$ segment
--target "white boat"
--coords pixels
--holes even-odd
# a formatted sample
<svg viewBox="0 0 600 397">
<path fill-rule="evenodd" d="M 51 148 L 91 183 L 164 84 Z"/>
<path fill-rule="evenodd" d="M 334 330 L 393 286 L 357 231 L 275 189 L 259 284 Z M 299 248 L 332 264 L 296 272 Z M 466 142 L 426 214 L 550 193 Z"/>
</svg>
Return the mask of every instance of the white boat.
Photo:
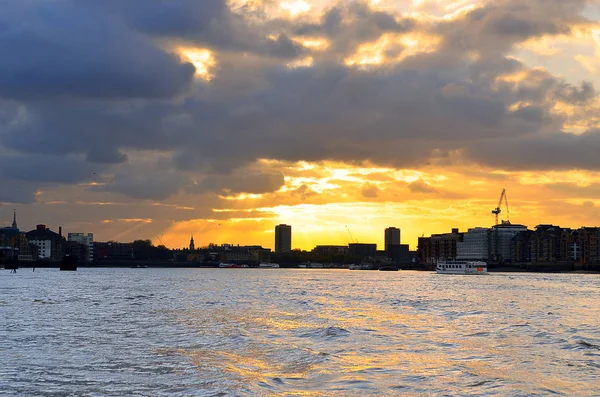
<svg viewBox="0 0 600 397">
<path fill-rule="evenodd" d="M 259 268 L 279 268 L 279 264 L 275 263 L 266 263 L 264 262 L 259 264 Z"/>
<path fill-rule="evenodd" d="M 219 266 L 221 268 L 248 268 L 249 266 L 245 264 L 236 264 L 220 263 Z"/>
<path fill-rule="evenodd" d="M 459 275 L 482 274 L 487 274 L 487 263 L 480 261 L 439 261 L 436 266 L 436 272 L 439 274 L 455 274 Z"/>
</svg>

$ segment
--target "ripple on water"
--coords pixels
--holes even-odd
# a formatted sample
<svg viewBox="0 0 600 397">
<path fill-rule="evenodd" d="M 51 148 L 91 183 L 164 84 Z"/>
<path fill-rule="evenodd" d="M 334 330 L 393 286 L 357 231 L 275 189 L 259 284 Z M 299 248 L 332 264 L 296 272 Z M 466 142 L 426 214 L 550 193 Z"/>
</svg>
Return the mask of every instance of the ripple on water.
<svg viewBox="0 0 600 397">
<path fill-rule="evenodd" d="M 232 272 L 219 269 L 150 269 L 142 274 L 136 269 L 81 269 L 76 276 L 66 277 L 49 268 L 9 278 L 0 273 L 0 282 L 12 284 L 0 290 L 0 357 L 0 395 L 77 395 L 100 396 L 141 395 L 166 396 L 260 396 L 471 395 L 591 395 L 600 388 L 598 373 L 600 366 L 600 279 L 579 275 L 542 276 L 530 274 L 480 278 L 446 277 L 420 272 L 403 272 L 394 277 L 378 272 L 355 273 L 329 270 L 300 271 L 283 269 L 271 272 L 248 271 Z"/>
</svg>

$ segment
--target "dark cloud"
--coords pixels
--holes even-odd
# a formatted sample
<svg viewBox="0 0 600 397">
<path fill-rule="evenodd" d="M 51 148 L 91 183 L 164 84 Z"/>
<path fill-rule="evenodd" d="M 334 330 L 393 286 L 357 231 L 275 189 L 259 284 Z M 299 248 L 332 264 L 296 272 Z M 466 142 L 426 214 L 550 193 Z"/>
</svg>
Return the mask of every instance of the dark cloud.
<svg viewBox="0 0 600 397">
<path fill-rule="evenodd" d="M 169 38 L 181 41 L 189 42 L 221 50 L 234 51 L 248 51 L 263 55 L 285 58 L 293 58 L 303 53 L 303 48 L 289 39 L 286 34 L 282 32 L 275 38 L 266 37 L 268 32 L 262 30 L 260 26 L 251 26 L 242 16 L 232 12 L 225 0 L 130 0 L 126 1 L 118 0 L 104 0 L 100 2 L 93 0 L 85 0 L 87 3 L 121 16 L 125 23 L 144 34 L 161 38 Z"/>
<path fill-rule="evenodd" d="M 170 97 L 188 90 L 196 69 L 191 64 L 182 62 L 179 58 L 160 49 L 151 40 L 129 29 L 118 19 L 72 0 L 60 0 L 49 2 L 41 0 L 31 0 L 20 2 L 3 0 L 0 4 L 0 51 L 2 58 L 0 65 L 0 96 L 7 98 L 26 99 L 40 99 L 64 96 L 103 98 Z"/>
<path fill-rule="evenodd" d="M 19 2 L 0 0 L 0 49 L 4 57 L 0 65 L 0 97 L 11 99 L 0 100 L 0 145 L 24 156 L 14 158 L 36 166 L 6 166 L 3 179 L 69 184 L 82 182 L 90 170 L 111 176 L 95 191 L 118 192 L 132 198 L 161 200 L 179 191 L 226 194 L 274 192 L 283 184 L 283 176 L 268 167 L 254 166 L 257 159 L 277 159 L 288 162 L 333 160 L 354 164 L 368 163 L 396 167 L 418 167 L 433 162 L 474 161 L 494 167 L 517 169 L 575 168 L 598 169 L 600 164 L 595 155 L 598 148 L 597 131 L 578 136 L 561 133 L 565 121 L 553 111 L 557 101 L 580 107 L 590 106 L 598 95 L 592 83 L 572 85 L 542 69 L 531 69 L 509 55 L 514 45 L 529 38 L 569 32 L 571 26 L 581 21 L 580 13 L 583 1 L 534 0 L 526 2 L 507 0 L 487 4 L 452 21 L 422 22 L 369 8 L 364 2 L 341 2 L 329 9 L 317 23 L 290 21 L 248 21 L 242 13 L 233 13 L 223 0 L 124 1 L 58 0 L 51 3 L 39 0 Z M 440 35 L 442 46 L 435 52 L 414 54 L 399 63 L 367 67 L 347 67 L 341 60 L 354 53 L 359 45 L 379 39 L 385 33 L 419 32 Z M 217 61 L 212 81 L 192 84 L 194 68 L 159 46 L 171 43 L 210 47 Z M 314 65 L 293 69 L 286 67 L 287 60 L 310 53 L 289 38 L 298 35 L 328 37 L 332 46 L 322 54 L 313 51 Z M 137 151 L 165 153 L 172 157 L 168 164 L 138 167 L 128 154 Z M 49 158 L 68 157 L 42 171 L 34 171 Z M 517 72 L 526 77 L 520 80 L 501 78 Z M 366 189 L 363 193 L 373 196 L 377 191 Z M 395 56 L 405 48 L 393 48 Z M 65 169 L 65 176 L 52 176 Z M 424 189 L 416 183 L 411 189 Z"/>
<path fill-rule="evenodd" d="M 7 178 L 0 174 L 0 203 L 9 203 L 30 204 L 35 202 L 35 194 L 40 186 L 40 184 L 29 181 L 18 180 L 18 179 Z M 3 223 L 9 224 L 8 222 L 0 222 L 0 226 L 1 228 Z"/>
<path fill-rule="evenodd" d="M 577 169 L 600 170 L 600 162 L 597 154 L 600 150 L 600 130 L 594 130 L 580 135 L 562 133 L 542 134 L 533 136 L 502 140 L 500 139 L 483 141 L 473 145 L 468 149 L 467 156 L 479 162 L 494 167 L 512 170 L 564 170 Z"/>
<path fill-rule="evenodd" d="M 196 193 L 215 192 L 228 196 L 243 193 L 258 194 L 276 191 L 284 185 L 284 177 L 281 172 L 256 169 L 238 169 L 229 174 L 208 175 L 187 188 L 188 192 Z"/>
<path fill-rule="evenodd" d="M 294 34 L 302 36 L 326 36 L 332 43 L 325 56 L 334 59 L 349 55 L 361 44 L 374 41 L 386 33 L 403 33 L 411 31 L 416 28 L 417 23 L 414 19 L 406 18 L 400 19 L 390 14 L 380 11 L 375 11 L 364 2 L 340 2 L 326 12 L 318 23 L 307 23 L 293 28 Z"/>
<path fill-rule="evenodd" d="M 94 179 L 94 175 L 97 168 L 90 164 L 80 159 L 72 157 L 17 155 L 4 154 L 0 158 L 0 175 L 11 179 L 16 180 L 73 184 Z"/>
<path fill-rule="evenodd" d="M 174 173 L 167 170 L 160 171 L 155 169 L 144 171 L 138 169 L 134 171 L 118 172 L 113 176 L 103 185 L 95 186 L 90 189 L 94 191 L 118 193 L 134 199 L 143 199 L 159 201 L 167 198 L 178 193 L 183 186 L 192 182 L 187 175 L 180 173 Z"/>
</svg>

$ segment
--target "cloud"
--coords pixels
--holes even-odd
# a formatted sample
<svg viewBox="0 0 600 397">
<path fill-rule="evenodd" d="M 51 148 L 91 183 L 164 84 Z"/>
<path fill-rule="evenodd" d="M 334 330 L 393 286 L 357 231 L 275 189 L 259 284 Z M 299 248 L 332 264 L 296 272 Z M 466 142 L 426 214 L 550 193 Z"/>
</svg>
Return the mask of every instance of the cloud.
<svg viewBox="0 0 600 397">
<path fill-rule="evenodd" d="M 175 40 L 227 51 L 242 52 L 247 51 L 263 55 L 284 58 L 292 58 L 300 55 L 303 51 L 302 47 L 293 41 L 283 32 L 273 37 L 268 37 L 267 32 L 262 29 L 261 24 L 252 26 L 243 16 L 232 12 L 225 0 L 131 0 L 127 1 L 115 0 L 107 0 L 100 2 L 92 0 L 86 0 L 87 3 L 112 14 L 120 15 L 126 24 L 143 34 L 163 39 L 167 38 Z"/>
<path fill-rule="evenodd" d="M 378 197 L 380 190 L 376 185 L 369 183 L 364 183 L 361 188 L 361 193 L 362 197 L 367 198 L 373 199 Z"/>
<path fill-rule="evenodd" d="M 585 124 L 594 112 L 598 94 L 593 84 L 585 81 L 571 83 L 543 68 L 536 68 L 512 56 L 513 47 L 531 38 L 571 34 L 574 26 L 586 22 L 581 14 L 585 1 L 533 0 L 525 3 L 509 0 L 482 3 L 446 19 L 426 18 L 373 9 L 364 2 L 333 2 L 318 19 L 273 20 L 260 5 L 257 12 L 233 11 L 224 0 L 118 1 L 32 0 L 27 2 L 4 1 L 0 22 L 0 98 L 0 146 L 14 154 L 12 162 L 32 164 L 21 167 L 7 165 L 4 178 L 32 183 L 77 184 L 92 170 L 108 177 L 93 191 L 117 193 L 137 199 L 165 200 L 178 192 L 228 194 L 273 192 L 284 186 L 282 171 L 256 162 L 261 159 L 277 159 L 283 163 L 335 161 L 353 165 L 368 163 L 380 166 L 418 168 L 430 164 L 476 163 L 506 169 L 599 169 L 597 133 L 591 124 L 588 132 L 580 136 L 564 134 L 566 123 Z M 172 52 L 180 44 L 209 49 L 216 60 L 211 81 L 194 81 L 194 67 Z M 405 57 L 388 56 L 386 63 L 350 66 L 343 61 L 364 45 L 381 44 L 383 53 L 405 53 Z M 436 39 L 429 52 L 409 51 L 411 41 L 385 43 L 382 37 L 398 38 L 408 34 Z M 163 162 L 140 166 L 130 155 L 139 151 L 163 155 Z M 321 37 L 331 45 L 325 50 L 316 50 L 299 45 L 297 38 Z M 289 68 L 289 60 L 309 54 L 315 59 L 311 66 Z M 60 158 L 55 165 L 36 171 L 47 159 Z M 311 191 L 295 188 L 300 199 L 312 195 Z M 367 187 L 362 194 L 373 199 L 378 191 Z M 421 192 L 426 186 L 415 182 L 410 189 Z"/>
<path fill-rule="evenodd" d="M 196 193 L 211 192 L 216 192 L 228 196 L 243 193 L 258 194 L 272 192 L 278 190 L 284 183 L 284 177 L 282 172 L 265 170 L 244 168 L 238 169 L 229 174 L 224 174 L 208 175 L 197 181 L 192 186 L 188 187 L 187 191 Z"/>
<path fill-rule="evenodd" d="M 195 70 L 191 63 L 182 62 L 178 57 L 159 48 L 147 37 L 139 34 L 126 27 L 120 20 L 77 1 L 63 0 L 48 2 L 41 0 L 31 0 L 24 2 L 2 1 L 2 12 L 0 16 L 0 51 L 3 55 L 0 65 L 0 97 L 16 99 L 45 99 L 65 96 L 90 98 L 161 98 L 172 97 L 187 90 L 191 84 Z"/>
<path fill-rule="evenodd" d="M 17 179 L 7 178 L 0 174 L 0 186 L 3 186 L 0 190 L 0 203 L 9 203 L 30 204 L 35 201 L 35 194 L 40 184 Z"/>
<path fill-rule="evenodd" d="M 408 185 L 409 190 L 414 193 L 427 193 L 425 194 L 434 193 L 438 193 L 437 190 L 421 179 L 417 180 L 417 181 L 413 182 Z"/>
<path fill-rule="evenodd" d="M 600 165 L 597 154 L 600 149 L 600 130 L 592 130 L 581 135 L 561 133 L 543 134 L 519 138 L 503 140 L 491 140 L 473 145 L 466 155 L 483 164 L 499 167 L 510 170 L 524 170 L 528 169 L 549 170 L 566 170 L 575 169 L 596 170 L 600 169 Z"/>
</svg>

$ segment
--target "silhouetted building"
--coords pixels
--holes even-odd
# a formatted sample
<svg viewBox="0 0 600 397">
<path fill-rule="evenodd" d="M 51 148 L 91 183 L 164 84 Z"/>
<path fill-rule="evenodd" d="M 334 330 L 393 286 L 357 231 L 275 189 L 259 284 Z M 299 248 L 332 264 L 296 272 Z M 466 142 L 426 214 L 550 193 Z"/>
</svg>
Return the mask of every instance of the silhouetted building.
<svg viewBox="0 0 600 397">
<path fill-rule="evenodd" d="M 393 263 L 399 266 L 403 265 L 407 265 L 412 263 L 412 257 L 410 253 L 408 244 L 387 244 L 387 254 L 391 259 Z"/>
<path fill-rule="evenodd" d="M 323 245 L 318 245 L 311 251 L 314 253 L 321 255 L 345 255 L 347 254 L 349 250 L 348 246 Z"/>
<path fill-rule="evenodd" d="M 419 237 L 418 242 L 417 255 L 421 264 L 434 265 L 439 261 L 454 260 L 457 258 L 457 244 L 463 241 L 464 233 L 460 233 L 458 228 L 453 228 L 451 233 L 439 234 L 435 234 L 430 237 Z"/>
<path fill-rule="evenodd" d="M 384 249 L 387 251 L 391 258 L 391 255 L 389 251 L 388 246 L 393 245 L 399 245 L 401 242 L 401 232 L 399 228 L 394 227 L 390 227 L 385 229 L 384 240 Z"/>
<path fill-rule="evenodd" d="M 59 233 L 56 233 L 47 228 L 46 225 L 38 224 L 36 229 L 26 233 L 26 237 L 30 243 L 34 244 L 37 248 L 39 259 L 45 260 L 49 260 L 53 262 L 60 262 L 65 253 L 66 240 L 62 235 L 62 228 L 59 226 Z"/>
<path fill-rule="evenodd" d="M 291 252 L 292 233 L 292 229 L 290 225 L 280 224 L 275 227 L 275 253 Z"/>
<path fill-rule="evenodd" d="M 81 244 L 85 247 L 85 255 L 81 255 L 77 257 L 79 264 L 85 264 L 93 261 L 94 257 L 94 248 L 93 233 L 68 233 L 68 242 L 75 242 Z"/>
<path fill-rule="evenodd" d="M 519 233 L 513 237 L 512 242 L 512 248 L 511 252 L 514 263 L 531 263 L 532 257 L 532 246 L 531 241 L 533 237 L 534 233 L 532 230 L 527 230 Z"/>
<path fill-rule="evenodd" d="M 0 228 L 0 258 L 6 260 L 10 258 L 20 261 L 32 261 L 37 259 L 37 249 L 34 245 L 29 243 L 25 233 L 21 232 L 18 228 L 16 218 L 16 210 L 13 214 L 13 218 L 12 225 L 9 227 Z"/>
<path fill-rule="evenodd" d="M 237 264 L 258 264 L 262 262 L 269 262 L 270 260 L 271 250 L 264 248 L 261 246 L 244 246 L 229 244 L 218 245 L 210 244 L 208 248 L 211 252 L 217 253 L 221 262 Z"/>
<path fill-rule="evenodd" d="M 377 244 L 359 243 L 350 243 L 348 246 L 348 254 L 364 257 L 377 257 Z"/>
<path fill-rule="evenodd" d="M 195 245 L 193 236 L 192 234 L 189 245 L 189 249 L 191 252 L 195 251 Z"/>
<path fill-rule="evenodd" d="M 94 242 L 94 260 L 97 261 L 109 260 L 116 261 L 129 261 L 134 259 L 133 252 L 133 247 L 132 243 L 125 243 L 115 242 L 109 241 L 111 242 Z"/>
<path fill-rule="evenodd" d="M 600 262 L 600 228 L 596 227 L 584 227 L 579 229 L 579 237 L 581 249 L 581 263 L 584 269 L 597 269 Z"/>
<path fill-rule="evenodd" d="M 89 251 L 87 246 L 83 243 L 76 241 L 68 240 L 66 243 L 66 250 L 65 255 L 73 257 L 76 259 L 76 263 L 81 264 L 90 263 L 89 256 Z"/>
<path fill-rule="evenodd" d="M 550 225 L 538 225 L 533 233 L 533 237 L 530 241 L 532 257 L 530 262 L 537 263 L 553 263 L 559 261 L 564 260 L 561 256 L 561 250 L 560 243 L 563 229 L 558 226 Z"/>
</svg>

